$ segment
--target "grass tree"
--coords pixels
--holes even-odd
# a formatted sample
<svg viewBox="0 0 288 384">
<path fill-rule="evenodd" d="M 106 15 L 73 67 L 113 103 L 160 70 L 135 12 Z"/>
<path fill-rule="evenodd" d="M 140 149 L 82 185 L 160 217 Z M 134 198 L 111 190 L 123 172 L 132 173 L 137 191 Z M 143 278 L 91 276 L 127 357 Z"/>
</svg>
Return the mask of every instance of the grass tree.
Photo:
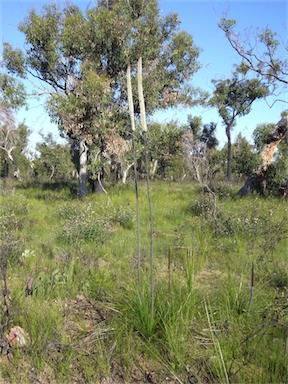
<svg viewBox="0 0 288 384">
<path fill-rule="evenodd" d="M 133 0 L 117 0 L 113 1 L 101 1 L 95 9 L 90 11 L 90 19 L 95 21 L 90 25 L 94 32 L 95 43 L 100 39 L 102 46 L 105 46 L 105 60 L 104 65 L 109 65 L 115 76 L 121 97 L 119 101 L 124 109 L 128 109 L 130 117 L 132 136 L 134 135 L 135 125 L 135 117 L 141 124 L 144 136 L 148 137 L 147 120 L 156 110 L 169 108 L 181 104 L 192 105 L 195 101 L 195 91 L 189 84 L 189 80 L 200 67 L 198 62 L 199 50 L 194 44 L 192 36 L 184 31 L 178 31 L 179 21 L 175 13 L 162 18 L 159 11 L 158 1 L 154 0 L 137 1 Z"/>
<path fill-rule="evenodd" d="M 153 217 L 150 187 L 150 178 L 149 174 L 150 164 L 148 148 L 149 134 L 147 124 L 147 114 L 151 114 L 157 109 L 175 105 L 189 98 L 187 90 L 183 88 L 184 79 L 192 75 L 198 68 L 197 60 L 199 51 L 193 44 L 192 37 L 183 31 L 178 33 L 176 31 L 178 23 L 176 15 L 170 15 L 165 20 L 161 20 L 157 1 L 152 0 L 148 0 L 141 3 L 134 1 L 128 1 L 127 4 L 132 20 L 133 32 L 131 38 L 133 48 L 132 52 L 133 54 L 132 58 L 137 65 L 137 82 L 138 104 L 136 108 L 139 115 L 144 139 L 144 144 L 146 171 L 147 189 L 150 222 L 150 277 L 151 299 L 151 317 L 153 323 L 154 313 L 154 303 L 155 299 L 154 286 L 154 268 Z"/>
</svg>

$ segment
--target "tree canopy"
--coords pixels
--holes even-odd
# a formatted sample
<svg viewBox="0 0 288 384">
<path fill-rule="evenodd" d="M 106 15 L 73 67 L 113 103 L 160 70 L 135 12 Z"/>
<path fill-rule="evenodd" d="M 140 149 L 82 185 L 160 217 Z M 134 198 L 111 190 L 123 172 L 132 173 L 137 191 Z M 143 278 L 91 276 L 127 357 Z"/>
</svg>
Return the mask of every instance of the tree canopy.
<svg viewBox="0 0 288 384">
<path fill-rule="evenodd" d="M 235 19 L 230 19 L 223 17 L 218 25 L 224 33 L 230 44 L 237 53 L 242 61 L 238 68 L 238 70 L 245 74 L 249 71 L 253 73 L 270 88 L 271 93 L 275 92 L 278 88 L 277 97 L 283 92 L 285 92 L 288 82 L 288 61 L 287 57 L 288 51 L 288 46 L 285 38 L 280 36 L 270 28 L 266 27 L 261 30 L 254 33 L 250 30 L 248 34 L 245 35 L 241 34 L 235 30 L 237 23 Z M 275 101 L 287 102 L 280 97 Z M 281 51 L 284 51 L 284 57 L 283 55 Z"/>
<path fill-rule="evenodd" d="M 210 104 L 216 107 L 224 123 L 226 133 L 228 146 L 227 171 L 227 178 L 231 179 L 231 160 L 232 156 L 231 149 L 231 131 L 236 123 L 236 119 L 249 113 L 253 103 L 256 99 L 264 97 L 268 94 L 267 87 L 258 79 L 248 79 L 245 77 L 239 77 L 239 73 L 235 72 L 231 79 L 221 80 L 213 80 L 215 87 L 213 94 L 210 100 Z"/>
</svg>

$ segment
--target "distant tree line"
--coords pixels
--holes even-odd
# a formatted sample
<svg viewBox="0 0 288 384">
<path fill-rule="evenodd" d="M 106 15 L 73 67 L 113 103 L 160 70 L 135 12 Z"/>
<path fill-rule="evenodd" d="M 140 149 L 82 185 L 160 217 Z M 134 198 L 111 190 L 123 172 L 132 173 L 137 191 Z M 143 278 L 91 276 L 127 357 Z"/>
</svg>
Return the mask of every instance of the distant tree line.
<svg viewBox="0 0 288 384">
<path fill-rule="evenodd" d="M 83 12 L 79 7 L 66 3 L 63 9 L 54 3 L 44 6 L 39 14 L 33 8 L 18 27 L 25 37 L 25 50 L 15 49 L 8 42 L 4 43 L 2 70 L 0 77 L 0 149 L 1 177 L 14 177 L 18 179 L 45 180 L 51 182 L 77 180 L 79 196 L 85 196 L 89 189 L 94 192 L 103 191 L 105 182 L 115 183 L 133 178 L 136 171 L 142 178 L 149 172 L 151 177 L 171 180 L 200 178 L 200 169 L 209 171 L 209 178 L 221 177 L 229 179 L 245 177 L 255 170 L 259 162 L 259 154 L 272 126 L 268 124 L 255 127 L 254 144 L 250 144 L 241 134 L 233 142 L 231 134 L 238 118 L 249 113 L 254 101 L 272 94 L 279 84 L 284 84 L 288 61 L 277 57 L 278 42 L 273 32 L 267 29 L 259 37 L 269 54 L 255 62 L 253 53 L 244 48 L 234 32 L 235 20 L 222 19 L 219 25 L 242 60 L 228 79 L 211 79 L 214 88 L 212 96 L 191 86 L 192 77 L 201 67 L 199 60 L 199 49 L 195 44 L 192 36 L 179 28 L 180 24 L 176 13 L 161 17 L 158 0 L 147 0 L 140 2 L 136 0 L 104 0 Z M 49 133 L 36 147 L 36 154 L 33 158 L 27 155 L 29 128 L 23 123 L 16 125 L 15 119 L 18 109 L 25 105 L 27 98 L 23 82 L 30 82 L 33 86 L 33 96 L 45 97 L 46 106 L 52 122 L 57 123 L 61 135 L 66 138 L 67 144 L 61 145 Z M 185 127 L 173 122 L 162 124 L 152 121 L 151 117 L 157 111 L 176 107 L 180 105 L 192 108 L 195 104 L 217 108 L 228 140 L 224 148 L 219 150 L 215 122 L 203 124 L 199 116 L 190 116 Z M 287 138 L 283 137 L 267 176 L 274 180 L 271 184 L 274 188 L 287 180 Z M 145 166 L 145 153 L 148 154 L 149 170 Z"/>
</svg>

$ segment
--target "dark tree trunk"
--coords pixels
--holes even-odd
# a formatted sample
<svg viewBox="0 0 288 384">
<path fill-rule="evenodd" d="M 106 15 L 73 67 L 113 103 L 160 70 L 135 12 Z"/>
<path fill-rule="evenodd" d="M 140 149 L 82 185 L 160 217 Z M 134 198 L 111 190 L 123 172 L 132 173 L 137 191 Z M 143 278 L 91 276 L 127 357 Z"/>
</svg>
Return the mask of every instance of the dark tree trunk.
<svg viewBox="0 0 288 384">
<path fill-rule="evenodd" d="M 287 132 L 288 128 L 288 119 L 285 115 L 275 126 L 273 131 L 269 134 L 264 144 L 260 153 L 261 159 L 261 163 L 256 172 L 251 175 L 247 179 L 244 185 L 237 193 L 237 195 L 244 196 L 251 192 L 255 191 L 263 195 L 267 186 L 267 180 L 266 175 L 273 158 L 276 149 L 280 143 L 284 138 Z"/>
<path fill-rule="evenodd" d="M 100 170 L 98 173 L 97 177 L 93 176 L 92 178 L 91 175 L 88 179 L 89 183 L 90 184 L 92 193 L 101 193 L 105 192 L 105 189 L 103 185 L 103 179 L 104 179 L 103 175 L 104 173 L 102 169 L 102 173 Z"/>
<path fill-rule="evenodd" d="M 103 193 L 104 191 L 102 186 L 101 188 L 101 185 L 98 179 L 89 179 L 89 185 L 90 183 L 92 193 Z"/>
<path fill-rule="evenodd" d="M 231 131 L 230 127 L 228 127 L 226 128 L 227 142 L 227 147 L 228 151 L 227 160 L 227 180 L 230 181 L 231 179 L 231 164 L 232 152 L 231 135 Z"/>
</svg>

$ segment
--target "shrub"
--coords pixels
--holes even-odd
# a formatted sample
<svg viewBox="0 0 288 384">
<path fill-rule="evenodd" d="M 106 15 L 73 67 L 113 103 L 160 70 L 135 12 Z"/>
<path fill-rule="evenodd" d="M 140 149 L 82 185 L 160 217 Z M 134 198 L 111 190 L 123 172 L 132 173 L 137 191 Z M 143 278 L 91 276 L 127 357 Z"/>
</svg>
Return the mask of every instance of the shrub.
<svg viewBox="0 0 288 384">
<path fill-rule="evenodd" d="M 77 204 L 71 204 L 67 205 L 60 209 L 60 216 L 63 220 L 63 224 L 61 238 L 68 243 L 74 243 L 80 241 L 103 241 L 107 232 L 108 227 L 109 223 L 109 218 L 101 217 L 95 212 L 91 203 L 86 204 L 77 202 Z"/>
<path fill-rule="evenodd" d="M 62 233 L 61 237 L 68 243 L 73 243 L 79 241 L 98 241 L 103 242 L 108 234 L 113 231 L 113 224 L 119 223 L 123 228 L 128 229 L 132 228 L 134 219 L 135 220 L 133 211 L 129 208 L 125 208 L 121 206 L 115 209 L 109 210 L 108 208 L 98 207 L 94 206 L 92 203 L 78 202 L 74 204 L 70 203 L 61 208 L 59 214 L 63 221 Z"/>
</svg>

